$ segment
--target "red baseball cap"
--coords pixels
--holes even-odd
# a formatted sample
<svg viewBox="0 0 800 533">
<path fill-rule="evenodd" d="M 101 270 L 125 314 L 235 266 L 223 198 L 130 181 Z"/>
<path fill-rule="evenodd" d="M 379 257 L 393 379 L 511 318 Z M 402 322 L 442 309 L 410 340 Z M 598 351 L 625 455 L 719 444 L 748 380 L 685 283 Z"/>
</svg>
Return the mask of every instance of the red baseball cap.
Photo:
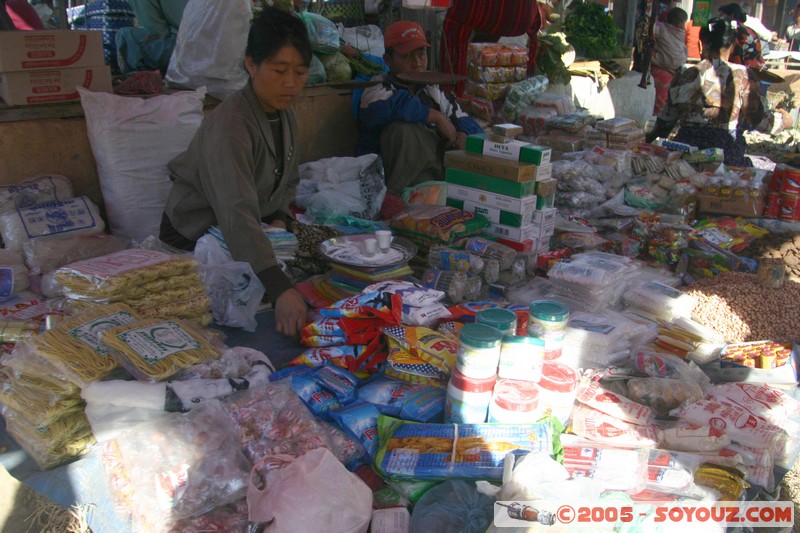
<svg viewBox="0 0 800 533">
<path fill-rule="evenodd" d="M 419 23 L 410 21 L 401 21 L 393 24 L 388 27 L 384 35 L 384 45 L 386 49 L 391 48 L 400 54 L 405 55 L 419 48 L 426 47 L 430 47 L 422 27 Z"/>
</svg>

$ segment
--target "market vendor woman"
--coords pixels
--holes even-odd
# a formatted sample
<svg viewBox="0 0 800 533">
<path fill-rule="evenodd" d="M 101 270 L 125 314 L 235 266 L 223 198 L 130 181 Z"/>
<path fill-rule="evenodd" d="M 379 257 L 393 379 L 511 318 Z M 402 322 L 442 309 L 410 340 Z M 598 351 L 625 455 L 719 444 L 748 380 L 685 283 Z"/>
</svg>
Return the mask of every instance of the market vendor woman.
<svg viewBox="0 0 800 533">
<path fill-rule="evenodd" d="M 755 71 L 744 66 L 730 63 L 722 58 L 727 58 L 736 37 L 730 23 L 722 19 L 713 19 L 699 31 L 703 61 L 676 75 L 670 87 L 667 102 L 658 115 L 656 124 L 647 141 L 660 137 L 666 138 L 676 125 L 680 125 L 675 141 L 702 148 L 723 148 L 725 165 L 736 166 L 752 166 L 745 156 L 746 146 L 742 133 L 749 128 L 773 133 L 791 125 L 791 117 L 786 113 L 775 114 L 769 111 L 766 101 L 759 93 L 760 82 Z"/>
<path fill-rule="evenodd" d="M 210 226 L 219 226 L 232 257 L 238 261 L 248 262 L 266 288 L 266 297 L 273 303 L 278 331 L 293 337 L 305 323 L 307 308 L 303 298 L 280 268 L 271 245 L 261 227 L 262 222 L 285 229 L 290 218 L 289 205 L 294 199 L 298 176 L 295 142 L 296 121 L 290 107 L 307 81 L 312 51 L 305 25 L 298 17 L 274 8 L 265 8 L 253 20 L 248 36 L 245 63 L 250 78 L 245 87 L 224 101 L 205 118 L 187 150 L 168 164 L 173 186 L 166 205 L 160 233 L 161 240 L 182 249 L 192 250 L 196 242 Z"/>
</svg>

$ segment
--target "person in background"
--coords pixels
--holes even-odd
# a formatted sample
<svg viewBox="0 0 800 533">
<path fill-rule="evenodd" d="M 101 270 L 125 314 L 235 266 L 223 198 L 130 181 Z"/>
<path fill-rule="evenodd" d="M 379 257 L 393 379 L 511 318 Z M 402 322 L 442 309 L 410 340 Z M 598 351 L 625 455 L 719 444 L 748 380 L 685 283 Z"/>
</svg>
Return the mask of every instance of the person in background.
<svg viewBox="0 0 800 533">
<path fill-rule="evenodd" d="M 800 5 L 795 7 L 792 13 L 792 23 L 786 27 L 784 34 L 784 38 L 788 43 L 789 47 L 789 51 L 800 51 Z"/>
<path fill-rule="evenodd" d="M 658 115 L 655 127 L 647 136 L 648 143 L 658 137 L 667 138 L 676 126 L 680 128 L 673 140 L 701 148 L 722 148 L 724 152 L 724 164 L 731 166 L 752 166 L 745 156 L 746 146 L 742 132 L 748 129 L 755 129 L 766 132 L 776 132 L 791 125 L 791 116 L 786 112 L 773 113 L 769 111 L 766 100 L 759 92 L 759 81 L 755 72 L 750 68 L 727 61 L 731 49 L 736 43 L 736 33 L 727 20 L 719 18 L 708 21 L 708 25 L 701 28 L 700 35 L 703 58 L 697 65 L 686 69 L 674 78 L 666 104 Z"/>
<path fill-rule="evenodd" d="M 752 10 L 752 5 L 748 2 L 742 2 L 741 8 L 746 17 L 744 24 L 758 35 L 762 49 L 762 55 L 766 54 L 769 50 L 770 43 L 777 39 L 777 33 L 770 30 L 765 26 L 759 18 L 751 16 Z"/>
<path fill-rule="evenodd" d="M 13 24 L 13 28 L 8 29 L 27 30 L 44 30 L 44 25 L 35 9 L 27 0 L 5 0 L 5 11 Z"/>
<path fill-rule="evenodd" d="M 136 16 L 137 26 L 120 28 L 117 32 L 115 38 L 120 69 L 123 74 L 145 70 L 160 70 L 162 74 L 166 72 L 175 44 L 182 15 L 188 0 L 128 0 Z"/>
<path fill-rule="evenodd" d="M 312 51 L 306 27 L 300 18 L 276 8 L 266 7 L 252 21 L 245 53 L 245 66 L 249 74 L 249 82 L 239 91 L 223 101 L 205 118 L 186 151 L 171 161 L 168 167 L 173 183 L 162 220 L 160 237 L 165 243 L 190 251 L 210 226 L 219 226 L 233 260 L 248 262 L 267 290 L 265 298 L 273 303 L 278 331 L 289 336 L 295 336 L 305 324 L 307 308 L 303 299 L 279 265 L 271 245 L 262 228 L 262 223 L 285 229 L 291 217 L 289 207 L 294 198 L 299 177 L 295 144 L 296 120 L 290 108 L 307 81 Z"/>
<path fill-rule="evenodd" d="M 732 63 L 738 64 L 757 69 L 763 69 L 765 65 L 762 53 L 760 41 L 755 31 L 747 27 L 745 23 L 746 17 L 738 3 L 730 3 L 724 5 L 719 8 L 720 17 L 731 23 L 734 28 L 736 39 L 734 45 L 731 49 L 730 56 L 727 60 Z"/>
<path fill-rule="evenodd" d="M 656 91 L 656 96 L 653 112 L 656 116 L 666 102 L 669 88 L 673 78 L 679 69 L 686 63 L 688 56 L 686 44 L 686 34 L 685 25 L 688 19 L 688 15 L 683 9 L 676 7 L 669 10 L 664 22 L 657 22 L 654 27 L 654 36 L 655 44 L 653 52 L 651 67 L 651 74 L 653 78 Z"/>
<path fill-rule="evenodd" d="M 454 95 L 443 91 L 436 85 L 421 85 L 401 80 L 402 74 L 426 73 L 428 65 L 427 50 L 430 46 L 421 26 L 417 22 L 401 21 L 389 26 L 384 35 L 385 54 L 383 58 L 390 72 L 372 78 L 380 83 L 365 89 L 360 99 L 358 115 L 359 137 L 358 154 L 378 153 L 382 158 L 388 192 L 400 195 L 406 187 L 425 181 L 443 179 L 443 151 L 454 148 L 464 149 L 467 135 L 482 132 L 482 128 L 459 107 Z"/>
</svg>

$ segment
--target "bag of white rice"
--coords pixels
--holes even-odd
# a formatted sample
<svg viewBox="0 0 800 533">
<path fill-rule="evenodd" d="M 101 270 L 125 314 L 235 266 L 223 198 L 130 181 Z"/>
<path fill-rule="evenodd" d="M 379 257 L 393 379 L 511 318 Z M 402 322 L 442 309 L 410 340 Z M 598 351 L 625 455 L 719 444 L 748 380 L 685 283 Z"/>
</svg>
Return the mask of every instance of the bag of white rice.
<svg viewBox="0 0 800 533">
<path fill-rule="evenodd" d="M 72 185 L 67 176 L 43 174 L 34 177 L 17 184 L 0 186 L 0 214 L 44 203 L 66 200 L 74 196 Z"/>
<path fill-rule="evenodd" d="M 105 224 L 100 215 L 97 206 L 85 196 L 81 196 L 62 201 L 51 202 L 0 214 L 0 232 L 6 247 L 17 252 L 22 252 L 24 243 L 32 239 L 41 239 L 68 234 L 77 235 L 97 234 L 102 233 L 105 228 Z"/>
</svg>

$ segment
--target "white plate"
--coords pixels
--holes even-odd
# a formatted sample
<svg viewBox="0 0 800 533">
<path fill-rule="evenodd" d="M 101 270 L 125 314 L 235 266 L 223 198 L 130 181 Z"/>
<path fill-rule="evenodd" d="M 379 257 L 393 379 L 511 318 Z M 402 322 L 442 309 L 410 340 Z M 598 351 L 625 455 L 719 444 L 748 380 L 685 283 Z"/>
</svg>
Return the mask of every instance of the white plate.
<svg viewBox="0 0 800 533">
<path fill-rule="evenodd" d="M 408 262 L 416 255 L 417 249 L 413 243 L 402 237 L 392 236 L 392 242 L 389 250 L 383 252 L 379 249 L 373 256 L 367 256 L 364 252 L 363 242 L 367 239 L 375 239 L 375 234 L 361 234 L 335 237 L 322 242 L 319 247 L 320 252 L 327 260 L 340 264 L 365 268 L 379 268 L 393 266 Z"/>
</svg>

